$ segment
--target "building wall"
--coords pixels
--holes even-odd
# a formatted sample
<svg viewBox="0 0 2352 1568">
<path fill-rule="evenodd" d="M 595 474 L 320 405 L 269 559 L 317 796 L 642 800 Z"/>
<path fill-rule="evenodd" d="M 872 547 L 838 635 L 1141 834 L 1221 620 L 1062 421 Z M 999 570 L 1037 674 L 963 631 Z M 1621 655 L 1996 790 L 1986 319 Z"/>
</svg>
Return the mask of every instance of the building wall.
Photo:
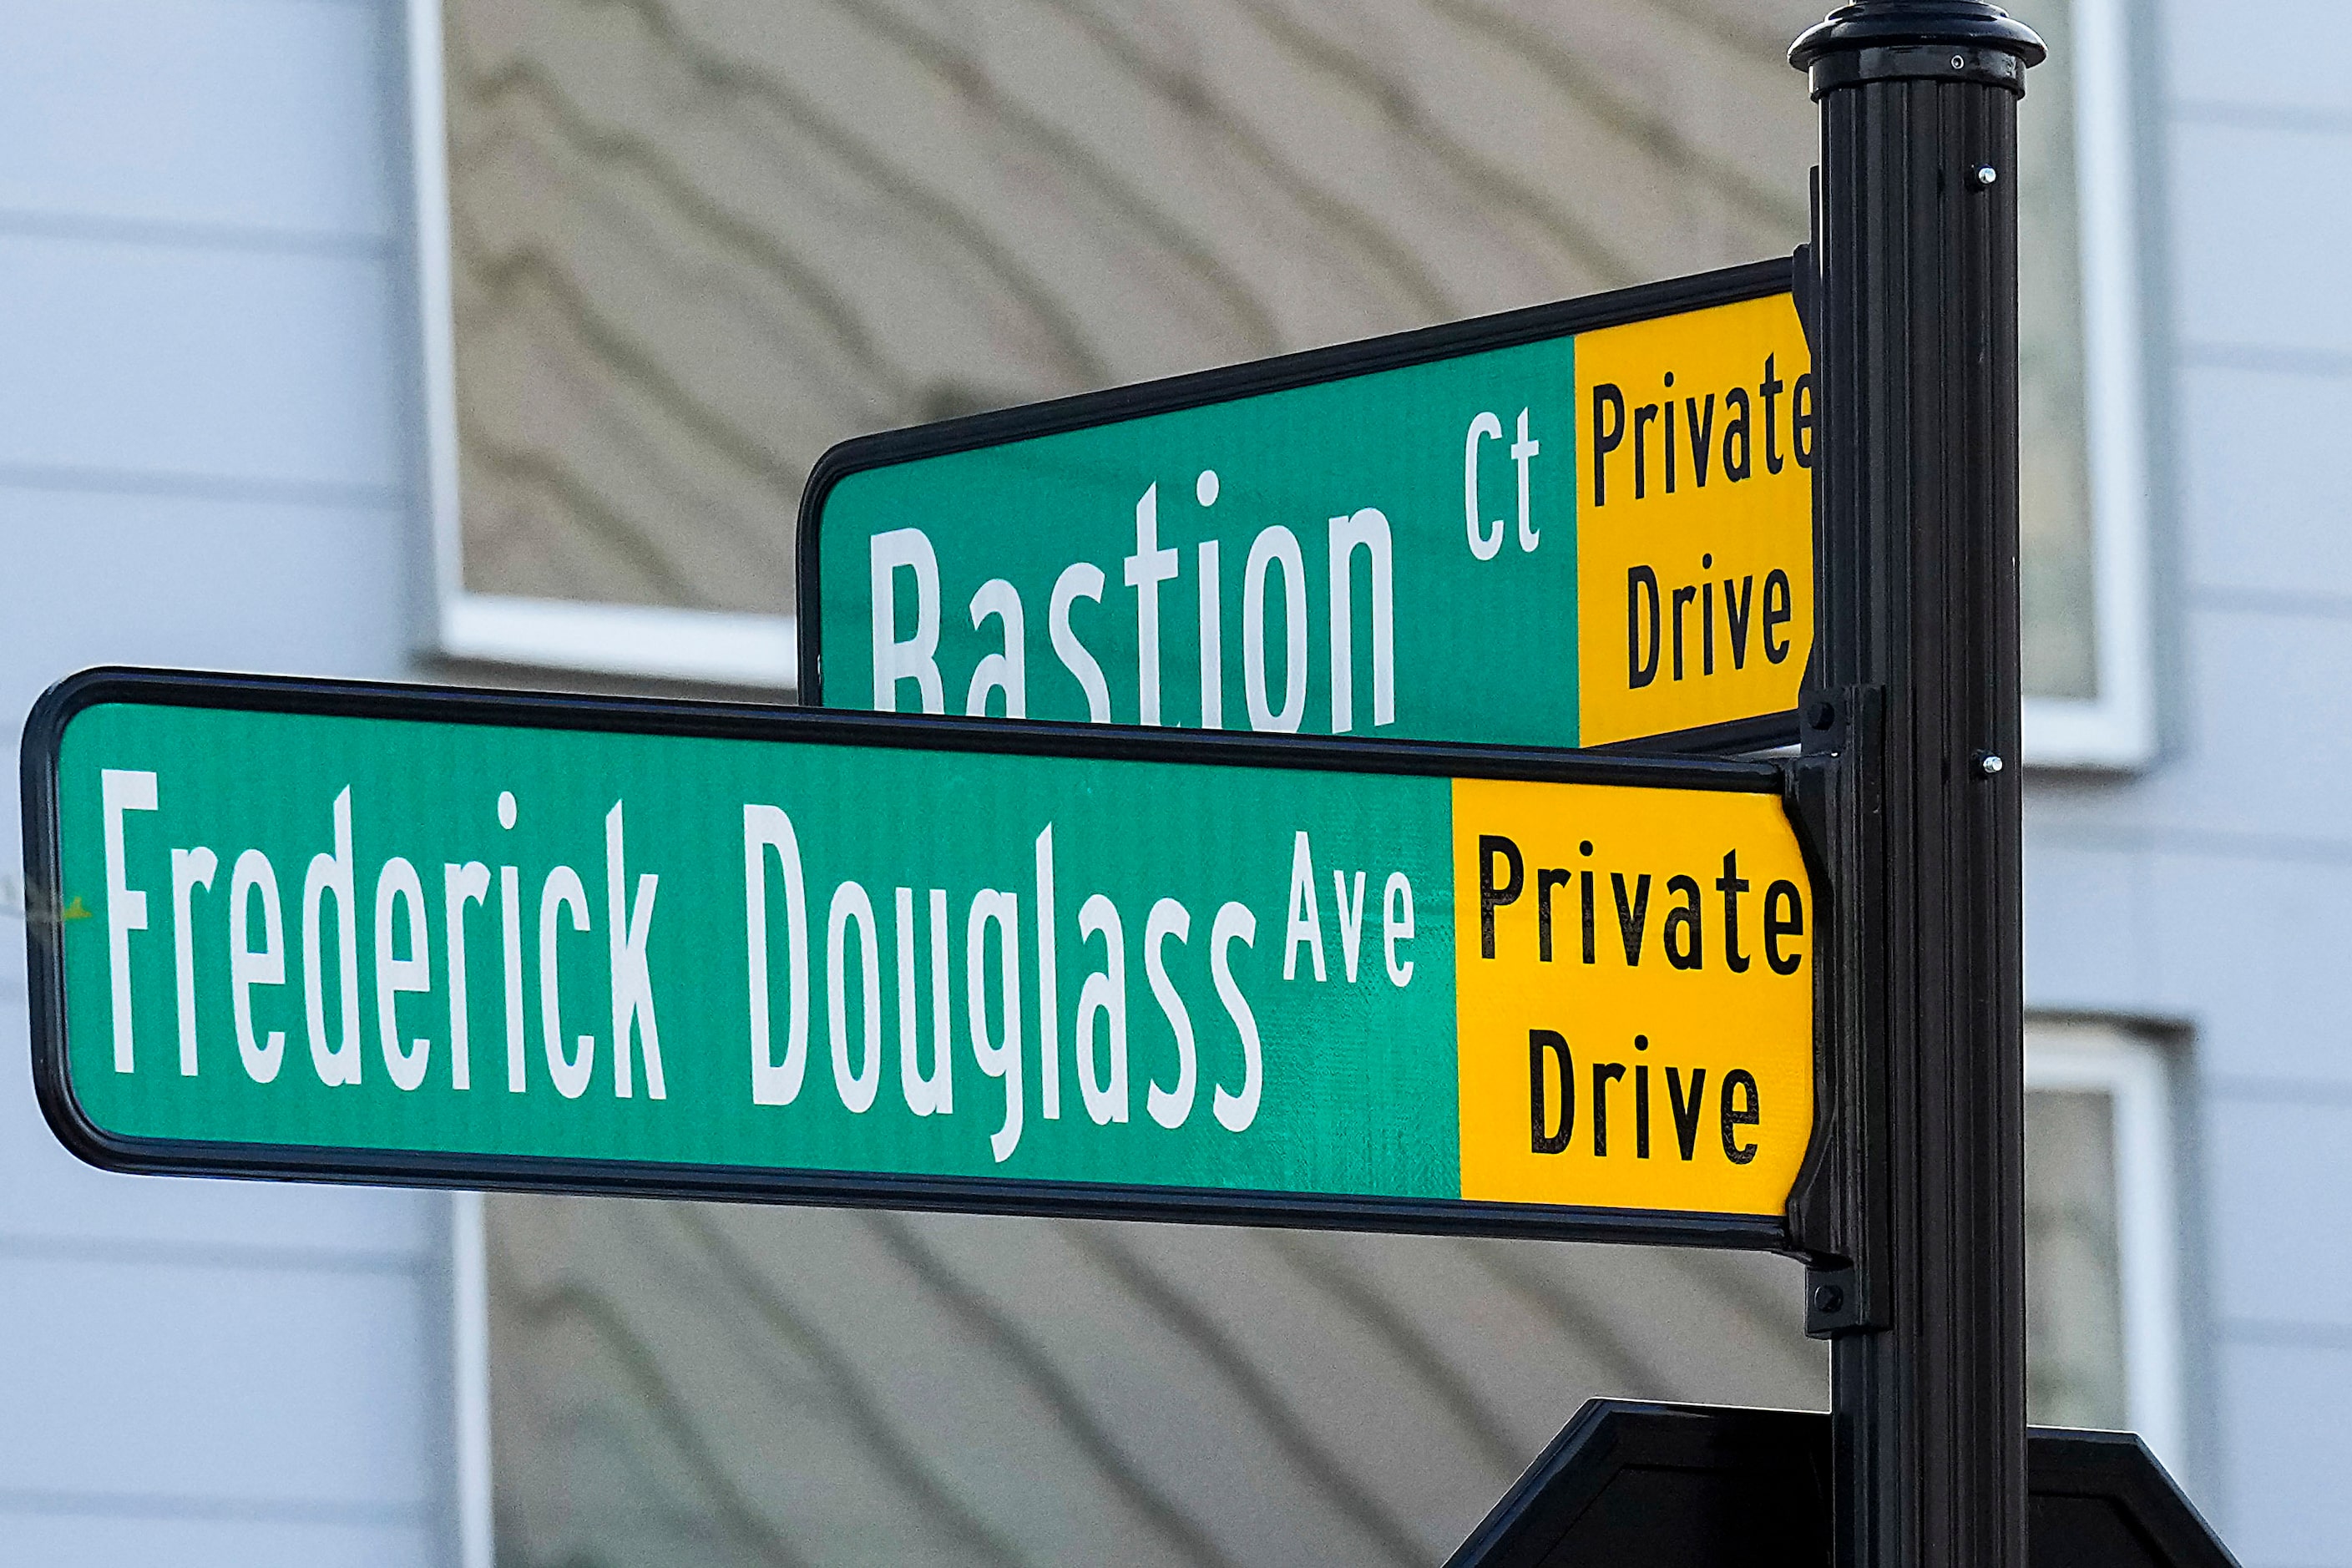
<svg viewBox="0 0 2352 1568">
<path fill-rule="evenodd" d="M 2342 260 L 2352 240 L 2352 85 L 2337 67 L 2352 19 L 2328 0 L 2170 0 L 2147 43 L 2146 153 L 2154 204 L 2149 324 L 2156 395 L 2164 752 L 2146 776 L 2120 783 L 2030 779 L 2026 826 L 2028 997 L 2035 1007 L 2114 1010 L 2187 1025 L 2193 1047 L 2186 1108 L 2192 1229 L 2187 1268 L 2203 1300 L 2205 1445 L 2194 1475 L 2203 1500 L 2248 1568 L 2352 1563 L 2352 1030 L 2336 994 L 2352 933 L 2352 818 L 2344 808 L 2352 752 L 2345 686 L 2352 668 L 2352 531 L 2340 457 L 2352 419 L 2352 321 Z"/>
<path fill-rule="evenodd" d="M 360 0 L 9 0 L 0 5 L 0 725 L 11 737 L 43 686 L 81 665 L 124 661 L 379 676 L 402 670 L 410 637 L 413 418 L 400 7 Z M 11 919 L 0 945 L 0 1564 L 413 1565 L 443 1562 L 446 1531 L 444 1200 L 420 1194 L 111 1176 L 77 1164 L 39 1123 L 26 1069 L 23 944 Z M 0 820 L 7 906 L 19 912 L 14 767 Z"/>
<path fill-rule="evenodd" d="M 2196 1484 L 2248 1568 L 2352 1564 L 2352 1050 L 2330 984 L 2352 939 L 2352 822 L 2342 808 L 2352 729 L 2337 721 L 2352 662 L 2352 535 L 2336 454 L 2352 422 L 2352 321 L 2340 260 L 2352 245 L 2352 90 L 2338 64 L 2347 24 L 2328 0 L 2168 0 L 2148 17 L 2146 146 L 2153 205 L 2149 323 L 2156 401 L 2165 754 L 2132 781 L 2032 779 L 2028 804 L 2028 991 L 2034 1006 L 2116 1011 L 2185 1025 L 2195 1074 L 2184 1100 L 2208 1426 Z M 47 680 L 108 660 L 385 675 L 406 668 L 419 551 L 400 9 L 393 0 L 4 0 L 0 55 L 0 710 L 12 725 Z M 424 1563 L 446 1559 L 449 1531 L 443 1204 L 425 1195 L 111 1177 L 77 1166 L 40 1127 L 25 1073 L 22 944 L 0 939 L 0 1563 Z M 0 864 L 16 865 L 14 809 L 0 817 Z"/>
</svg>

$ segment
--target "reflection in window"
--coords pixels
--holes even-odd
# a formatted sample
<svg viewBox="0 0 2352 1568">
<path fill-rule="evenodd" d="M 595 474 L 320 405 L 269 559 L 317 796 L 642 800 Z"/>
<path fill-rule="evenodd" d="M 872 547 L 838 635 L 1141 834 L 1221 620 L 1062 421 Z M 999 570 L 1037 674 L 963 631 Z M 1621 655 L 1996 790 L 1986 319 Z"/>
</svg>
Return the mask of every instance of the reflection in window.
<svg viewBox="0 0 2352 1568">
<path fill-rule="evenodd" d="M 2051 48 L 2051 62 L 2029 75 L 2029 91 L 2020 109 L 2020 307 L 2021 528 L 2025 690 L 2034 696 L 2090 700 L 2099 696 L 2092 523 L 2088 479 L 2081 220 L 2076 196 L 2076 122 L 2071 71 L 2074 58 L 2071 0 L 2023 0 L 2006 8 L 2037 30 Z"/>
<path fill-rule="evenodd" d="M 2038 1423 L 2137 1431 L 2169 1466 L 2187 1462 L 2179 1294 L 2175 1155 L 2168 1058 L 2158 1042 L 2127 1027 L 2096 1021 L 2034 1020 L 2028 1026 L 2026 1141 L 2029 1418 Z"/>
<path fill-rule="evenodd" d="M 1587 1396 L 1597 1394 L 1820 1408 L 1827 1404 L 1826 1346 L 1805 1339 L 1796 1266 L 1766 1257 L 1556 1244 L 497 1196 L 486 1202 L 497 1560 L 507 1568 L 562 1564 L 1255 1563 L 1327 1562 L 1422 1567 L 1444 1559 Z"/>
<path fill-rule="evenodd" d="M 2112 1095 L 2098 1090 L 2051 1090 L 2030 1093 L 2027 1100 L 2028 1190 L 2027 1251 L 2030 1418 L 2037 1424 L 2115 1429 L 2128 1426 L 2122 1331 Z"/>
<path fill-rule="evenodd" d="M 866 0 L 446 0 L 444 47 L 461 584 L 468 594 L 778 615 L 792 604 L 793 518 L 808 468 L 828 445 L 869 431 L 1362 337 L 1785 253 L 1804 238 L 1817 116 L 1784 53 L 1822 0 L 1631 0 L 1605 6 L 1532 6 L 1511 0 L 1153 0 L 1120 7 L 1073 0 L 911 8 Z M 2042 697 L 2097 697 L 2069 0 L 2028 0 L 2014 8 L 2053 45 L 2021 113 L 2025 689 Z"/>
</svg>

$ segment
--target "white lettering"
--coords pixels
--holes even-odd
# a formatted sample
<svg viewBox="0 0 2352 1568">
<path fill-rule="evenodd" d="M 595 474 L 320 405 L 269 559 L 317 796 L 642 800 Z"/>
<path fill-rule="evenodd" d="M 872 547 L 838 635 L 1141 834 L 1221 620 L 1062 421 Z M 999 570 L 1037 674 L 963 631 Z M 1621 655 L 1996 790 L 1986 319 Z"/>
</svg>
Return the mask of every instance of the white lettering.
<svg viewBox="0 0 2352 1568">
<path fill-rule="evenodd" d="M 1104 939 L 1107 952 L 1104 969 L 1089 973 L 1082 985 L 1075 1030 L 1075 1051 L 1078 1059 L 1080 1087 L 1087 1111 L 1095 1124 L 1127 1123 L 1129 1115 L 1127 994 L 1123 930 L 1120 915 L 1110 899 L 1097 892 L 1081 906 L 1077 925 L 1082 940 L 1098 935 Z M 1097 1019 L 1103 1021 L 1109 1060 L 1107 1082 L 1096 1049 Z"/>
<path fill-rule="evenodd" d="M 1309 947 L 1315 978 L 1319 984 L 1328 978 L 1308 834 L 1303 829 L 1295 834 L 1293 865 L 1290 877 L 1285 943 L 1284 980 L 1296 980 L 1297 950 L 1302 944 Z"/>
<path fill-rule="evenodd" d="M 510 1092 L 522 1093 L 527 1088 L 520 879 L 516 866 L 499 867 L 502 974 L 509 1087 Z"/>
<path fill-rule="evenodd" d="M 1200 584 L 1198 605 L 1201 708 L 1201 726 L 1207 730 L 1223 728 L 1223 688 L 1220 552 L 1218 540 L 1203 540 L 1198 546 Z"/>
<path fill-rule="evenodd" d="M 636 880 L 634 903 L 627 902 L 623 803 L 617 801 L 605 818 L 609 955 L 616 1098 L 633 1098 L 631 1030 L 636 1028 L 644 1058 L 647 1097 L 656 1100 L 667 1098 L 656 1018 L 646 948 L 657 890 L 657 875 L 642 873 Z"/>
<path fill-rule="evenodd" d="M 1508 451 L 1517 467 L 1517 543 L 1523 552 L 1533 552 L 1538 546 L 1540 532 L 1532 526 L 1530 510 L 1530 462 L 1541 451 L 1540 444 L 1529 437 L 1529 409 L 1522 408 L 1517 417 L 1516 428 L 1517 439 Z"/>
<path fill-rule="evenodd" d="M 1124 583 L 1137 591 L 1139 723 L 1150 726 L 1161 724 L 1159 584 L 1179 576 L 1181 554 L 1174 547 L 1160 548 L 1157 536 L 1157 483 L 1149 487 L 1136 506 L 1136 552 L 1124 560 Z"/>
<path fill-rule="evenodd" d="M 428 1067 L 431 1040 L 419 1036 L 406 1051 L 400 1045 L 396 1000 L 402 993 L 423 993 L 431 989 L 428 938 L 422 882 L 414 866 L 404 858 L 394 857 L 380 870 L 373 901 L 374 974 L 380 1047 L 386 1069 L 397 1088 L 411 1092 L 422 1084 Z M 406 903 L 408 956 L 403 959 L 393 954 L 397 905 Z"/>
<path fill-rule="evenodd" d="M 117 1073 L 134 1071 L 134 1040 L 129 945 L 130 932 L 148 929 L 148 905 L 146 893 L 128 888 L 123 817 L 126 811 L 156 811 L 158 797 L 157 775 L 152 772 L 107 769 L 100 771 L 111 992 L 113 1059 Z"/>
<path fill-rule="evenodd" d="M 467 903 L 479 904 L 486 900 L 490 882 L 489 868 L 478 861 L 444 864 L 445 963 L 449 996 L 452 1088 L 460 1090 L 470 1089 L 470 1028 L 465 913 Z"/>
<path fill-rule="evenodd" d="M 877 711 L 898 712 L 898 686 L 907 679 L 918 682 L 922 713 L 944 713 L 944 691 L 936 659 L 940 617 L 940 598 L 937 558 L 930 542 L 919 529 L 905 528 L 873 535 L 869 547 L 874 707 Z M 898 637 L 897 573 L 911 570 L 916 584 L 916 628 L 910 638 Z"/>
<path fill-rule="evenodd" d="M 1475 558 L 1482 562 L 1493 559 L 1500 550 L 1506 525 L 1497 518 L 1489 524 L 1482 522 L 1478 477 L 1478 446 L 1482 437 L 1500 440 L 1503 433 L 1501 424 L 1492 412 L 1481 412 L 1471 421 L 1465 442 L 1464 472 L 1465 513 L 1468 544 Z"/>
<path fill-rule="evenodd" d="M 333 853 L 313 855 L 305 878 L 302 920 L 305 1016 L 312 1063 L 321 1083 L 331 1086 L 360 1084 L 362 1067 L 360 1021 L 351 791 L 347 785 L 336 797 L 332 808 Z M 339 1040 L 330 1047 L 325 1016 L 325 961 L 322 950 L 321 913 L 324 900 L 331 893 L 335 899 L 339 994 Z"/>
<path fill-rule="evenodd" d="M 1351 556 L 1361 546 L 1370 557 L 1373 679 L 1373 724 L 1378 727 L 1394 721 L 1393 598 L 1391 531 L 1387 518 L 1377 509 L 1366 508 L 1329 522 L 1330 618 L 1332 734 L 1347 733 L 1352 727 L 1352 636 Z"/>
<path fill-rule="evenodd" d="M 1038 952 L 1039 1007 L 1038 1012 L 1041 1039 L 1041 1115 L 1049 1121 L 1060 1118 L 1058 1009 L 1058 935 L 1055 895 L 1053 826 L 1049 823 L 1037 837 L 1034 847 L 1035 919 Z"/>
<path fill-rule="evenodd" d="M 198 1075 L 197 1021 L 194 992 L 193 889 L 199 886 L 210 891 L 217 868 L 217 856 L 208 847 L 173 848 L 172 854 L 175 987 L 180 1068 L 183 1076 Z"/>
<path fill-rule="evenodd" d="M 585 1091 L 593 1075 L 596 1037 L 584 1034 L 576 1037 L 576 1055 L 565 1055 L 561 1014 L 561 993 L 557 914 L 568 909 L 573 931 L 582 933 L 591 929 L 585 887 L 576 871 L 567 866 L 557 866 L 548 874 L 541 895 L 538 927 L 542 1044 L 550 1076 L 561 1096 L 576 1100 Z"/>
<path fill-rule="evenodd" d="M 1144 951 L 1148 984 L 1171 1026 L 1178 1054 L 1177 1082 L 1172 1089 L 1163 1089 L 1155 1079 L 1147 1083 L 1147 1111 L 1162 1128 L 1178 1129 L 1188 1118 L 1196 1095 L 1197 1069 L 1196 1040 L 1188 1010 L 1166 972 L 1162 952 L 1163 942 L 1171 936 L 1180 942 L 1189 942 L 1191 920 L 1188 909 L 1173 899 L 1162 898 L 1154 904 L 1148 917 Z"/>
<path fill-rule="evenodd" d="M 856 1115 L 870 1110 L 877 1094 L 882 1061 L 881 1035 L 880 961 L 871 900 L 861 884 L 850 879 L 836 887 L 828 915 L 827 960 L 829 1038 L 835 1087 L 845 1107 Z M 854 1076 L 849 1068 L 849 1039 L 846 1020 L 846 947 L 848 929 L 855 924 L 859 937 L 864 1054 L 861 1067 Z"/>
<path fill-rule="evenodd" d="M 1017 591 L 1011 583 L 999 577 L 982 584 L 970 603 L 972 629 L 978 631 L 988 618 L 998 618 L 1003 638 L 1003 651 L 984 656 L 975 668 L 966 694 L 965 713 L 969 716 L 987 716 L 990 692 L 1003 692 L 1005 718 L 1025 718 L 1025 636 L 1024 608 Z"/>
<path fill-rule="evenodd" d="M 1091 563 L 1080 562 L 1066 567 L 1055 583 L 1049 608 L 1050 639 L 1058 658 L 1081 687 L 1087 700 L 1089 720 L 1094 722 L 1109 722 L 1111 714 L 1108 686 L 1098 662 L 1076 636 L 1069 619 L 1073 602 L 1080 597 L 1099 603 L 1105 587 L 1105 574 Z"/>
<path fill-rule="evenodd" d="M 788 1105 L 797 1097 L 804 1076 L 809 1010 L 809 966 L 806 903 L 803 865 L 794 828 L 788 816 L 775 805 L 748 804 L 742 808 L 752 1100 L 757 1105 Z M 772 1060 L 769 943 L 765 859 L 768 849 L 775 849 L 784 877 L 791 994 L 784 1060 Z"/>
<path fill-rule="evenodd" d="M 1414 921 L 1412 889 L 1409 879 L 1402 870 L 1391 874 L 1384 888 L 1383 909 L 1383 932 L 1384 962 L 1389 979 L 1400 988 L 1410 984 L 1415 962 L 1408 959 L 1400 963 L 1397 955 L 1397 944 L 1413 940 Z"/>
<path fill-rule="evenodd" d="M 240 855 L 233 868 L 229 901 L 230 926 L 229 954 L 233 1010 L 242 1064 L 253 1082 L 271 1083 L 283 1065 L 285 1032 L 273 1029 L 259 1042 L 255 1036 L 250 987 L 257 984 L 281 985 L 285 983 L 285 955 L 281 902 L 273 867 L 262 851 L 249 848 Z M 250 901 L 257 891 L 260 896 L 265 943 L 258 951 L 250 946 Z"/>
<path fill-rule="evenodd" d="M 1335 909 L 1339 922 L 1344 970 L 1349 983 L 1353 984 L 1357 979 L 1366 889 L 1366 872 L 1359 871 L 1355 874 L 1352 908 L 1349 900 L 1349 886 L 1345 873 L 1335 868 L 1332 873 L 1335 889 Z"/>
<path fill-rule="evenodd" d="M 1229 945 L 1235 941 L 1254 949 L 1257 921 L 1253 911 L 1238 902 L 1227 902 L 1221 907 L 1213 924 L 1211 952 L 1212 974 L 1218 994 L 1234 1026 L 1243 1048 L 1244 1063 L 1244 1086 L 1237 1095 L 1219 1085 L 1213 1093 L 1213 1110 L 1219 1123 L 1231 1132 L 1239 1133 L 1250 1127 L 1260 1104 L 1263 1074 L 1261 1041 L 1255 1019 L 1230 969 Z"/>
<path fill-rule="evenodd" d="M 990 1138 L 994 1161 L 1002 1163 L 1016 1150 L 1022 1133 L 1024 1106 L 1018 943 L 1018 903 L 1016 894 L 984 889 L 973 898 L 968 912 L 966 961 L 969 1020 L 973 1054 L 982 1072 L 1005 1083 L 1005 1111 L 1002 1128 Z M 1000 1038 L 992 1039 L 987 1013 L 987 971 L 985 951 L 990 925 L 998 931 L 1001 983 Z"/>
<path fill-rule="evenodd" d="M 1244 572 L 1244 689 L 1253 731 L 1295 732 L 1304 717 L 1307 694 L 1307 588 L 1302 550 L 1297 538 L 1288 528 L 1276 525 L 1262 531 L 1253 544 Z M 1286 690 L 1280 710 L 1272 707 L 1267 690 L 1265 599 L 1268 569 L 1278 563 L 1284 570 L 1286 639 Z"/>
<path fill-rule="evenodd" d="M 926 1077 L 919 1067 L 919 1023 L 917 1006 L 914 889 L 903 887 L 896 889 L 896 901 L 902 1096 L 910 1110 L 921 1117 L 952 1112 L 953 1086 L 946 893 L 943 889 L 932 889 L 929 896 L 933 1059 L 933 1071 Z"/>
</svg>

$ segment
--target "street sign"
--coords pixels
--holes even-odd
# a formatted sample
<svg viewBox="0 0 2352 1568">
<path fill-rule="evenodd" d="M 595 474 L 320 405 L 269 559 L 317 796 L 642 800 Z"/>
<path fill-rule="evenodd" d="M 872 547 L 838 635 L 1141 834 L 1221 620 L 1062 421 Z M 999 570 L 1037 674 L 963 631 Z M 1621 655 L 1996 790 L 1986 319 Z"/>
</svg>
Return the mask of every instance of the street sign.
<svg viewBox="0 0 2352 1568">
<path fill-rule="evenodd" d="M 1812 631 L 1811 465 L 1818 437 L 1813 381 L 1787 262 L 1773 262 L 1276 360 L 847 442 L 820 460 L 803 499 L 799 587 L 803 700 L 835 708 L 1503 744 L 1585 746 L 1734 725 L 1748 739 L 1788 740 Z"/>
<path fill-rule="evenodd" d="M 37 1085 L 54 1130 L 83 1157 L 114 1168 L 1776 1246 L 1814 1121 L 1811 950 L 1819 910 L 1770 765 L 932 721 L 691 704 L 100 670 L 64 682 L 36 709 L 25 747 Z"/>
</svg>

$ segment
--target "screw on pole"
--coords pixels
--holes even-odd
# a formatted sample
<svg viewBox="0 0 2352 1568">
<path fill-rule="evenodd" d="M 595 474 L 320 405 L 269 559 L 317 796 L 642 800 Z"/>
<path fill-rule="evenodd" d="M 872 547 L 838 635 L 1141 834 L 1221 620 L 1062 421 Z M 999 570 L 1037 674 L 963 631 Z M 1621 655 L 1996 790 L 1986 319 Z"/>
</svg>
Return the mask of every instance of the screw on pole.
<svg viewBox="0 0 2352 1568">
<path fill-rule="evenodd" d="M 1790 49 L 1822 110 L 1822 137 L 1812 244 L 1815 370 L 1825 420 L 1816 480 L 1817 634 L 1803 705 L 1831 704 L 1844 722 L 1807 735 L 1790 800 L 1827 869 L 1835 923 L 1824 922 L 1817 973 L 1825 1131 L 1790 1202 L 1790 1232 L 1813 1266 L 1808 1331 L 1832 1339 L 1837 1568 L 2024 1568 L 2025 1555 L 2021 906 L 2017 752 L 2020 720 L 2017 432 L 2016 113 L 2027 69 L 2046 53 L 2031 29 L 1977 0 L 1865 0 L 1833 12 Z"/>
</svg>

